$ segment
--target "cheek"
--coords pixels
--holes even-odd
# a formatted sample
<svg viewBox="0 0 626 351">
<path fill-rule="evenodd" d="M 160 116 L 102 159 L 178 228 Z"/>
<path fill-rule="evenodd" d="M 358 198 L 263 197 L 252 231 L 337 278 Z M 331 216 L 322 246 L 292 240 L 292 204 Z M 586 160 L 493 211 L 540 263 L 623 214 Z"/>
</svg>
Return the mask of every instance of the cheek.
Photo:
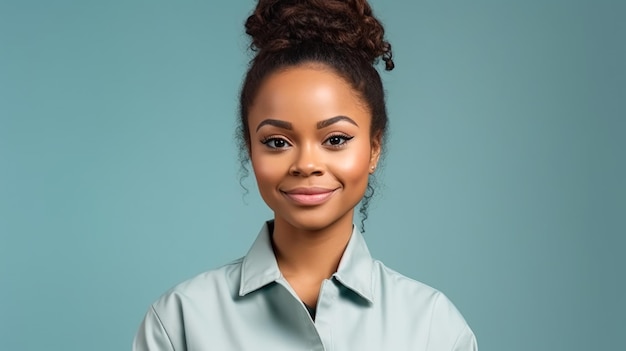
<svg viewBox="0 0 626 351">
<path fill-rule="evenodd" d="M 264 161 L 262 156 L 256 155 L 252 152 L 251 161 L 254 174 L 256 179 L 259 184 L 267 182 L 274 178 L 275 168 L 270 166 L 270 163 Z"/>
<path fill-rule="evenodd" d="M 256 152 L 252 149 L 251 156 L 251 162 L 254 175 L 260 192 L 263 195 L 272 191 L 280 183 L 283 178 L 285 173 L 284 160 L 281 158 L 274 155 L 268 155 L 261 152 Z"/>
<path fill-rule="evenodd" d="M 347 181 L 354 183 L 362 183 L 366 184 L 369 176 L 369 163 L 370 159 L 369 146 L 370 145 L 366 144 L 355 149 L 360 150 L 357 152 L 347 152 L 340 157 L 334 165 L 335 173 L 342 176 Z"/>
</svg>

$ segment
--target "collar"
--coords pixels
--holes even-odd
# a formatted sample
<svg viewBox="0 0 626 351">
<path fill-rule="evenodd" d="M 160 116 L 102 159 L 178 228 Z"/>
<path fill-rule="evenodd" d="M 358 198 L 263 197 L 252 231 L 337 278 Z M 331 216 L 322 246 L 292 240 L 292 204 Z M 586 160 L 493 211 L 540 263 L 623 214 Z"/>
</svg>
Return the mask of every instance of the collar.
<svg viewBox="0 0 626 351">
<path fill-rule="evenodd" d="M 274 225 L 271 221 L 267 221 L 261 229 L 255 241 L 242 262 L 239 295 L 243 296 L 280 279 L 281 275 L 272 247 L 270 227 Z M 373 261 L 362 234 L 353 225 L 353 231 L 347 246 L 342 256 L 337 272 L 332 275 L 336 280 L 349 289 L 369 302 L 373 302 L 372 286 L 373 282 Z"/>
</svg>

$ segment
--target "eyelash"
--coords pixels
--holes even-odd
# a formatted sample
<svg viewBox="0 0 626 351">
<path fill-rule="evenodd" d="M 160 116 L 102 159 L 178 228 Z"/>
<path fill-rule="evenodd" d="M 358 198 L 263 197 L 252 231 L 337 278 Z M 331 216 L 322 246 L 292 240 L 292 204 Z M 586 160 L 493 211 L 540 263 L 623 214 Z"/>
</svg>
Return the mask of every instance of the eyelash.
<svg viewBox="0 0 626 351">
<path fill-rule="evenodd" d="M 272 136 L 264 138 L 260 142 L 269 148 L 269 149 L 276 150 L 284 149 L 285 147 L 286 146 L 281 147 L 274 146 L 270 146 L 269 144 L 274 141 L 280 141 L 284 142 L 287 146 L 291 146 L 291 145 L 285 138 L 279 137 Z"/>
<path fill-rule="evenodd" d="M 330 143 L 328 146 L 335 149 L 339 149 L 345 147 L 345 145 L 355 137 L 344 134 L 338 133 L 339 134 L 334 134 L 329 136 L 324 142 L 324 144 L 325 144 L 334 138 L 338 138 L 343 140 L 344 141 L 339 144 L 332 145 Z"/>
<path fill-rule="evenodd" d="M 328 138 L 324 140 L 323 144 L 333 149 L 340 149 L 344 147 L 348 142 L 355 137 L 344 134 L 339 133 L 335 134 L 329 136 Z M 291 143 L 284 138 L 275 136 L 272 136 L 261 139 L 261 143 L 273 150 L 281 150 L 291 146 Z M 327 144 L 332 138 L 337 138 L 342 140 L 341 144 Z M 270 143 L 279 141 L 284 142 L 285 145 L 281 147 L 277 146 L 271 146 Z"/>
</svg>

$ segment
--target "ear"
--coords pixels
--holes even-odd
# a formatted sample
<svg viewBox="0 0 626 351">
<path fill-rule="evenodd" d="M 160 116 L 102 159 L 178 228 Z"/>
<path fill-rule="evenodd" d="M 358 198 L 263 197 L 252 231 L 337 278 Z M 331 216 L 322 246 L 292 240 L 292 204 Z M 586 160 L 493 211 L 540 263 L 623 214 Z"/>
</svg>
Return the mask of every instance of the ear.
<svg viewBox="0 0 626 351">
<path fill-rule="evenodd" d="M 379 161 L 382 150 L 382 132 L 379 131 L 372 137 L 371 142 L 371 148 L 370 161 L 369 166 L 370 174 L 374 173 L 375 170 Z"/>
</svg>

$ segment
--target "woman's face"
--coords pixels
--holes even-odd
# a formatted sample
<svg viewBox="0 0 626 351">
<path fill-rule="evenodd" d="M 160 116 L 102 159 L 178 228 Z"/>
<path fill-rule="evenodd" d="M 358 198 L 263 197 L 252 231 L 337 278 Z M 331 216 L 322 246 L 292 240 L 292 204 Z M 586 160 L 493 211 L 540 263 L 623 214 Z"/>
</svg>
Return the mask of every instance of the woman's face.
<svg viewBox="0 0 626 351">
<path fill-rule="evenodd" d="M 364 103 L 346 81 L 324 66 L 304 65 L 277 72 L 268 77 L 259 90 L 254 103 L 249 110 L 248 121 L 250 133 L 250 155 L 254 172 L 262 198 L 274 212 L 277 221 L 289 223 L 293 228 L 305 230 L 321 230 L 341 220 L 352 222 L 354 209 L 365 193 L 369 175 L 376 166 L 380 153 L 380 137 L 370 137 L 371 114 Z"/>
</svg>

